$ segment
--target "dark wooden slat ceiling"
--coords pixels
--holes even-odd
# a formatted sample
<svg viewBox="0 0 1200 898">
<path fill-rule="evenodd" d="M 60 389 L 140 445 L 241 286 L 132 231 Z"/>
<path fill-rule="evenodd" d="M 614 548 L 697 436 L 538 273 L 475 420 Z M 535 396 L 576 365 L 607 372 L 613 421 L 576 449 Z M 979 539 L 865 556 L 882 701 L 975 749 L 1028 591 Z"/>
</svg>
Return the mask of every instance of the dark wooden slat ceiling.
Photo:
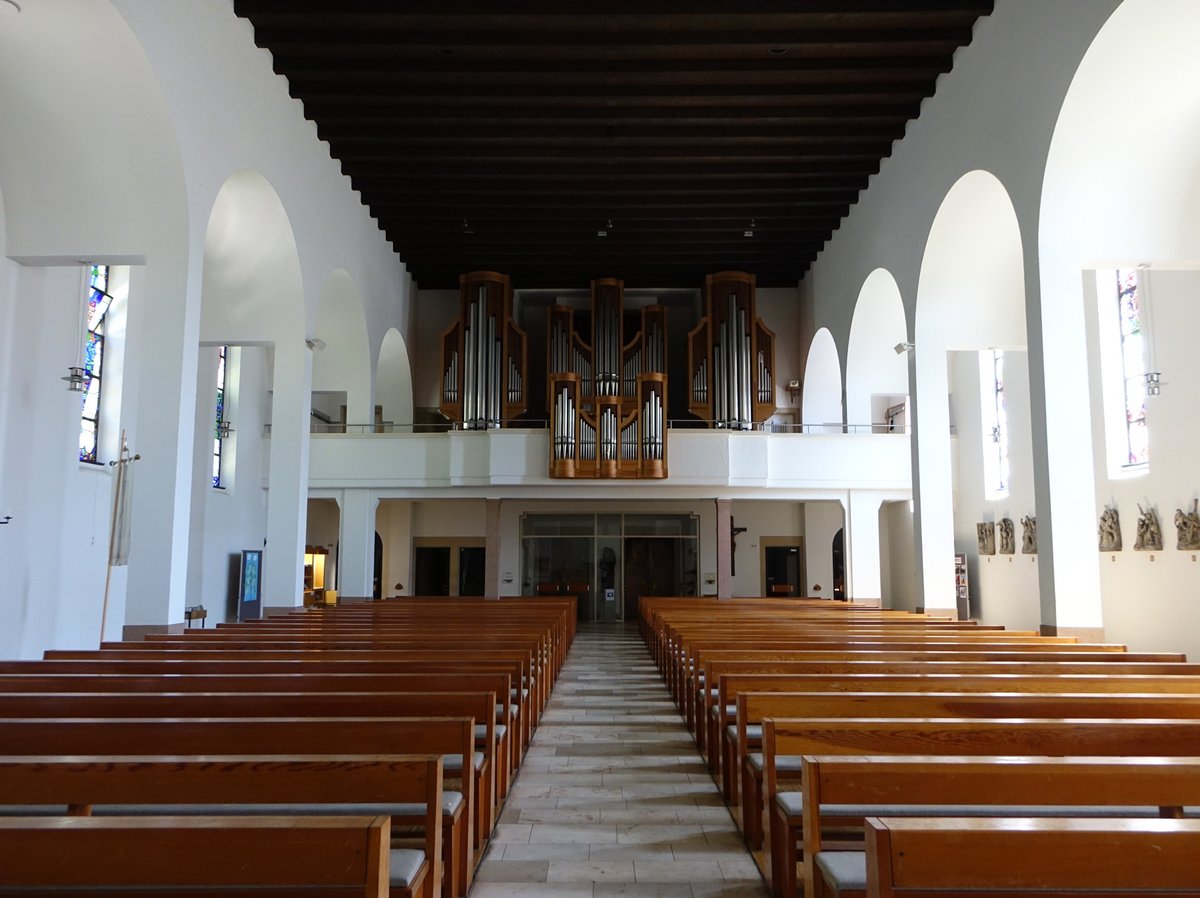
<svg viewBox="0 0 1200 898">
<path fill-rule="evenodd" d="M 488 268 L 511 274 L 517 288 L 579 288 L 594 277 L 617 276 L 638 287 L 699 286 L 705 273 L 726 269 L 751 270 L 765 287 L 795 285 L 951 63 L 954 50 L 970 41 L 976 19 L 992 12 L 993 0 L 707 0 L 681 5 L 660 0 L 596 0 L 588 3 L 506 0 L 234 0 L 235 11 L 253 23 L 257 45 L 265 48 L 387 235 L 422 287 L 456 287 L 459 272 Z"/>
</svg>

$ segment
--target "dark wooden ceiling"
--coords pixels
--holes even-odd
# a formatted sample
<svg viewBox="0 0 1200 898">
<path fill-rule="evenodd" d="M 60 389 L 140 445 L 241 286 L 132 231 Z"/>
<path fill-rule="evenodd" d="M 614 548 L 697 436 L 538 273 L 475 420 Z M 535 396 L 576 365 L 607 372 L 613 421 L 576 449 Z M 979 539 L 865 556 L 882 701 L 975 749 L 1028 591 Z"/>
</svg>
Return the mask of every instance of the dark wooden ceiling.
<svg viewBox="0 0 1200 898">
<path fill-rule="evenodd" d="M 510 273 L 516 287 L 579 287 L 598 276 L 619 276 L 632 286 L 692 286 L 713 270 L 736 269 L 757 273 L 760 285 L 795 285 L 952 61 L 954 50 L 970 41 L 976 19 L 991 12 L 993 0 L 704 0 L 684 4 L 650 0 L 234 0 L 236 13 L 252 21 L 257 44 L 273 53 L 275 66 L 422 287 L 456 286 L 459 272 L 486 268 Z"/>
</svg>

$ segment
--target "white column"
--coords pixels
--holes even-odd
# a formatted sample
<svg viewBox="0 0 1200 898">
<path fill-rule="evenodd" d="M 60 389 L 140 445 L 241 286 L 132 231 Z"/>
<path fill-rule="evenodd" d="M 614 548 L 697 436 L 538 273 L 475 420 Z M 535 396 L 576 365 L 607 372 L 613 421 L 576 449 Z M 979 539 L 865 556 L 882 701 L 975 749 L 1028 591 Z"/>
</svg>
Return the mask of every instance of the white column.
<svg viewBox="0 0 1200 898">
<path fill-rule="evenodd" d="M 186 259 L 164 255 L 151 267 L 134 267 L 131 272 L 126 364 L 122 402 L 122 426 L 128 429 L 131 450 L 143 457 L 136 464 L 132 496 L 131 548 L 125 607 L 125 623 L 137 634 L 144 627 L 182 626 L 186 595 L 191 505 L 195 398 L 197 379 L 199 316 L 199 289 L 188 290 Z"/>
<path fill-rule="evenodd" d="M 373 597 L 374 563 L 375 512 L 378 502 L 367 489 L 346 489 L 341 504 L 340 539 L 338 561 L 339 567 L 340 597 Z"/>
<path fill-rule="evenodd" d="M 848 598 L 860 600 L 882 600 L 879 515 L 881 500 L 880 494 L 869 491 L 855 490 L 850 492 L 845 525 L 846 579 L 846 594 Z"/>
<path fill-rule="evenodd" d="M 716 513 L 715 517 L 717 561 L 717 597 L 721 599 L 731 598 L 732 592 L 732 519 L 731 500 L 725 499 L 715 499 Z"/>
<path fill-rule="evenodd" d="M 500 596 L 501 583 L 500 562 L 502 549 L 501 542 L 502 537 L 501 522 L 501 499 L 486 499 L 485 504 L 486 537 L 485 550 L 485 582 L 484 586 L 485 596 L 489 598 L 496 598 Z"/>
<path fill-rule="evenodd" d="M 911 410 L 913 431 L 911 443 L 913 458 L 914 536 L 916 555 L 919 606 L 928 609 L 956 609 L 954 574 L 953 494 L 946 354 L 943 347 L 932 346 L 924 349 L 920 346 L 909 354 Z"/>
<path fill-rule="evenodd" d="M 1099 382 L 1089 387 L 1084 303 L 1086 299 L 1080 271 L 1064 266 L 1042 271 L 1039 285 L 1037 267 L 1027 260 L 1026 309 L 1034 483 L 1038 538 L 1038 569 L 1043 631 L 1096 639 L 1103 638 L 1101 586 L 1097 552 L 1095 472 L 1092 441 L 1086 437 L 1093 433 L 1088 399 L 1091 388 L 1100 389 Z M 1054 302 L 1042 302 L 1042 295 L 1057 297 Z"/>
<path fill-rule="evenodd" d="M 300 606 L 303 598 L 303 553 L 305 538 L 308 487 L 309 423 L 311 412 L 311 351 L 299 340 L 276 344 L 274 350 L 273 395 L 267 518 L 267 544 L 264 551 L 262 596 L 264 609 Z"/>
</svg>

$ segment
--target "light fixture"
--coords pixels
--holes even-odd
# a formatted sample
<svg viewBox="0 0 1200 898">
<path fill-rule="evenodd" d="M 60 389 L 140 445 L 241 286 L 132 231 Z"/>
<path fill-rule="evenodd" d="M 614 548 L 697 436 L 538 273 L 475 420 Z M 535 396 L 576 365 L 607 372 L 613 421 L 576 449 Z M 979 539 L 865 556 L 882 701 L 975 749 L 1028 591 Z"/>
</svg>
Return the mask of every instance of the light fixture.
<svg viewBox="0 0 1200 898">
<path fill-rule="evenodd" d="M 743 236 L 746 238 L 752 238 L 755 236 L 756 220 L 752 218 L 748 228 L 744 229 Z"/>
<path fill-rule="evenodd" d="M 0 525 L 5 525 L 11 522 L 13 516 L 7 515 L 0 519 Z"/>
<path fill-rule="evenodd" d="M 782 46 L 773 46 L 768 49 L 769 55 L 776 56 L 780 56 L 785 55 L 789 52 L 790 48 Z"/>
<path fill-rule="evenodd" d="M 911 352 L 915 349 L 915 343 L 908 341 L 903 341 L 896 344 L 893 348 L 896 354 L 900 355 Z"/>
<path fill-rule="evenodd" d="M 323 351 L 326 347 L 326 342 L 317 337 L 310 337 L 305 339 L 305 343 L 308 348 L 315 351 Z"/>
<path fill-rule="evenodd" d="M 218 437 L 221 439 L 227 439 L 234 431 L 234 429 L 229 421 L 225 420 L 221 420 L 216 427 Z"/>
<path fill-rule="evenodd" d="M 22 8 L 18 0 L 0 0 L 0 16 L 12 16 L 20 13 Z"/>
<path fill-rule="evenodd" d="M 68 383 L 68 390 L 71 392 L 86 392 L 86 372 L 84 368 L 76 366 L 68 367 L 68 375 L 60 379 Z M 6 0 L 0 0 L 1 4 Z"/>
<path fill-rule="evenodd" d="M 1161 394 L 1161 388 L 1162 384 L 1161 377 L 1161 372 L 1146 372 L 1145 376 L 1146 392 L 1147 396 L 1157 396 Z"/>
<path fill-rule="evenodd" d="M 470 226 L 468 221 L 465 217 L 462 222 L 462 231 L 463 235 L 468 236 L 474 235 L 475 231 Z"/>
<path fill-rule="evenodd" d="M 608 232 L 613 227 L 611 219 L 607 219 L 606 226 L 599 228 L 596 233 L 596 236 L 600 238 L 604 238 L 608 236 Z"/>
</svg>

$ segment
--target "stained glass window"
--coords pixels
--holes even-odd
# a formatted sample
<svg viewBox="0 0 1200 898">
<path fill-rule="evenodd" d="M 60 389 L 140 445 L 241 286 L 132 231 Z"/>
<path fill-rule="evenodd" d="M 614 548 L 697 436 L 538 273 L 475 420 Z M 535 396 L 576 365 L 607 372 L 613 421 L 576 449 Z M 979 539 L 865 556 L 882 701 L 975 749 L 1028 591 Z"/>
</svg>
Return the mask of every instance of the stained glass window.
<svg viewBox="0 0 1200 898">
<path fill-rule="evenodd" d="M 993 349 L 980 352 L 980 389 L 983 431 L 985 489 L 988 495 L 994 497 L 1008 493 L 1010 482 L 1009 439 L 1005 386 L 1005 352 Z"/>
<path fill-rule="evenodd" d="M 225 401 L 226 397 L 225 382 L 227 351 L 227 347 L 221 346 L 218 352 L 216 410 L 213 447 L 212 487 L 220 489 L 224 488 L 222 480 L 223 442 L 225 435 Z"/>
<path fill-rule="evenodd" d="M 1147 386 L 1146 350 L 1142 325 L 1141 295 L 1137 269 L 1121 269 L 1116 272 L 1125 419 L 1126 453 L 1125 466 L 1143 465 L 1149 463 L 1149 452 L 1146 408 Z"/>
<path fill-rule="evenodd" d="M 87 332 L 85 337 L 83 363 L 84 375 L 84 394 L 82 402 L 79 447 L 79 459 L 84 462 L 98 464 L 98 444 L 100 433 L 105 331 L 105 317 L 113 298 L 108 291 L 109 279 L 109 266 L 91 264 L 88 268 L 87 305 Z"/>
</svg>

